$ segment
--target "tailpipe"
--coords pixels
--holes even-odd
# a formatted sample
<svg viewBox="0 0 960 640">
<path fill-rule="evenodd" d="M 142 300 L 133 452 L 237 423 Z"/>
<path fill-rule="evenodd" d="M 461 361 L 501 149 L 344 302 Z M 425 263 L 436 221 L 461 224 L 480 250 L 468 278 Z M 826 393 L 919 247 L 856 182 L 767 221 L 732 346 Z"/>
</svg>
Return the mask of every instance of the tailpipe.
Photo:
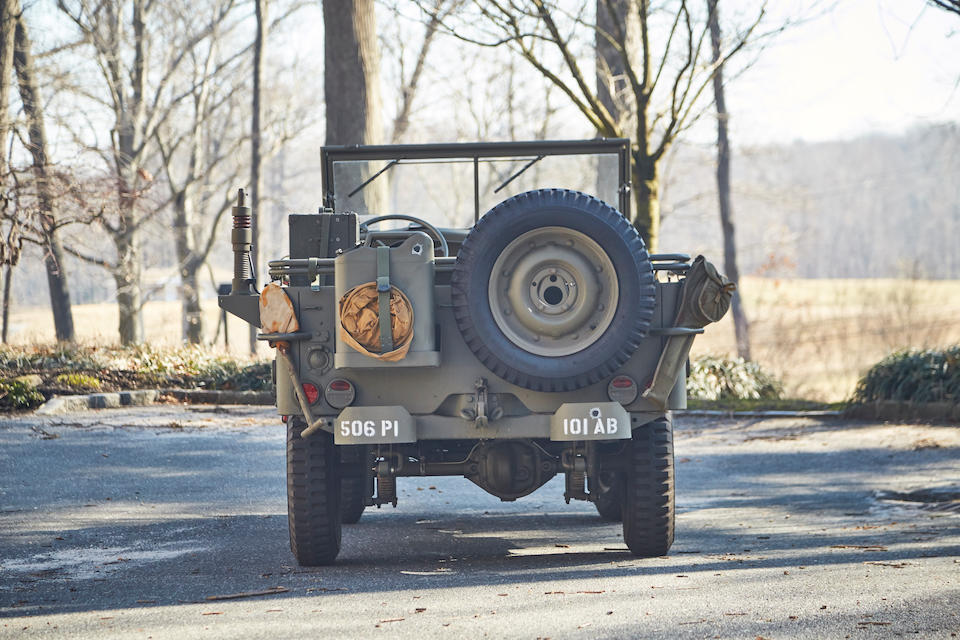
<svg viewBox="0 0 960 640">
<path fill-rule="evenodd" d="M 254 286 L 255 280 L 251 253 L 253 238 L 251 207 L 245 205 L 246 194 L 243 189 L 238 189 L 237 204 L 232 207 L 233 226 L 231 235 L 234 258 L 234 269 L 232 283 L 231 295 L 255 295 Z"/>
</svg>

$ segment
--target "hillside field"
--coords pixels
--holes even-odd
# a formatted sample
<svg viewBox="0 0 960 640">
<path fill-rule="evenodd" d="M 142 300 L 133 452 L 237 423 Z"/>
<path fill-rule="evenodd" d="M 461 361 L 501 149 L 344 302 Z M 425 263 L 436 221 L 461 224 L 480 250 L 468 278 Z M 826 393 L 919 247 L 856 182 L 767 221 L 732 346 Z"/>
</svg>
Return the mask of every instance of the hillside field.
<svg viewBox="0 0 960 640">
<path fill-rule="evenodd" d="M 749 277 L 742 280 L 742 291 L 751 323 L 753 358 L 784 381 L 787 395 L 815 400 L 840 401 L 849 397 L 859 376 L 874 363 L 896 349 L 943 346 L 960 343 L 960 281 L 897 279 L 780 279 Z M 110 344 L 116 341 L 117 314 L 115 305 L 109 304 L 74 305 L 74 315 L 80 341 L 86 344 Z M 47 307 L 19 307 L 11 313 L 10 342 L 14 344 L 46 343 L 53 334 L 52 317 Z M 158 345 L 175 345 L 181 338 L 179 302 L 150 302 L 145 307 L 144 322 L 148 342 Z M 694 345 L 693 355 L 735 353 L 732 322 L 729 313 L 720 324 L 710 326 Z M 246 353 L 248 348 L 248 325 L 231 316 L 228 323 L 231 352 Z M 209 340 L 217 332 L 219 313 L 215 299 L 205 301 L 205 330 Z M 269 349 L 260 344 L 261 355 L 269 356 Z M 222 326 L 216 341 L 223 345 Z"/>
</svg>

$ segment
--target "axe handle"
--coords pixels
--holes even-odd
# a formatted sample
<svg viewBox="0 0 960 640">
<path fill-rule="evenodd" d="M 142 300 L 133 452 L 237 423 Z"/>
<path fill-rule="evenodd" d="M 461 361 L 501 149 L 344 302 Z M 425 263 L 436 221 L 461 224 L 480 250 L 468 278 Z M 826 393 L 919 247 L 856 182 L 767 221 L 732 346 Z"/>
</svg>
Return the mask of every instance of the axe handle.
<svg viewBox="0 0 960 640">
<path fill-rule="evenodd" d="M 292 360 L 289 355 L 288 351 L 289 347 L 288 343 L 278 342 L 276 345 L 278 355 L 284 362 L 294 387 L 294 390 L 305 419 L 307 423 L 307 427 L 301 432 L 301 438 L 307 438 L 317 431 L 321 429 L 325 421 L 323 418 L 317 419 L 314 418 Z"/>
</svg>

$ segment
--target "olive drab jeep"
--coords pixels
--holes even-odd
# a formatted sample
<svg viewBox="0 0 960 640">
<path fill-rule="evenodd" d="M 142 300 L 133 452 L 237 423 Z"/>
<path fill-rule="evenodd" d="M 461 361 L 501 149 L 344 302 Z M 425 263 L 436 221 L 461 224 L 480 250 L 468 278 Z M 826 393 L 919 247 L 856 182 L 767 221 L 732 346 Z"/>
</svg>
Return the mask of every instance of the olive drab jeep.
<svg viewBox="0 0 960 640">
<path fill-rule="evenodd" d="M 276 349 L 276 404 L 287 425 L 287 483 L 290 545 L 300 565 L 332 564 L 340 549 L 342 523 L 356 523 L 367 506 L 397 505 L 397 477 L 462 476 L 505 502 L 527 496 L 558 474 L 565 476 L 564 500 L 591 500 L 603 520 L 622 521 L 625 544 L 638 556 L 665 555 L 674 538 L 674 470 L 671 410 L 685 407 L 685 363 L 694 336 L 725 313 L 734 286 L 701 257 L 693 261 L 685 254 L 649 254 L 630 221 L 629 140 L 325 147 L 322 151 L 323 205 L 317 214 L 289 215 L 290 257 L 269 262 L 270 283 L 259 292 L 253 290 L 249 209 L 241 196 L 233 211 L 234 276 L 231 294 L 219 297 L 221 307 L 260 328 L 258 336 Z"/>
</svg>

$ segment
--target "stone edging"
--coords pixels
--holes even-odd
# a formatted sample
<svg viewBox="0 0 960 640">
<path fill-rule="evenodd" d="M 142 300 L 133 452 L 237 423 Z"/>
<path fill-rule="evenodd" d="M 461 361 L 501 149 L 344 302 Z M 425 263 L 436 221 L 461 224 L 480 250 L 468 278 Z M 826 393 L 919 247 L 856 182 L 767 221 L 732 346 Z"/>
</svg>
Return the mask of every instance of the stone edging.
<svg viewBox="0 0 960 640">
<path fill-rule="evenodd" d="M 145 406 L 153 404 L 163 395 L 183 402 L 201 404 L 225 404 L 274 405 L 274 395 L 272 391 L 260 391 L 155 389 L 62 396 L 53 396 L 34 411 L 35 415 L 56 415 L 88 409 L 118 408 L 128 406 Z"/>
</svg>

